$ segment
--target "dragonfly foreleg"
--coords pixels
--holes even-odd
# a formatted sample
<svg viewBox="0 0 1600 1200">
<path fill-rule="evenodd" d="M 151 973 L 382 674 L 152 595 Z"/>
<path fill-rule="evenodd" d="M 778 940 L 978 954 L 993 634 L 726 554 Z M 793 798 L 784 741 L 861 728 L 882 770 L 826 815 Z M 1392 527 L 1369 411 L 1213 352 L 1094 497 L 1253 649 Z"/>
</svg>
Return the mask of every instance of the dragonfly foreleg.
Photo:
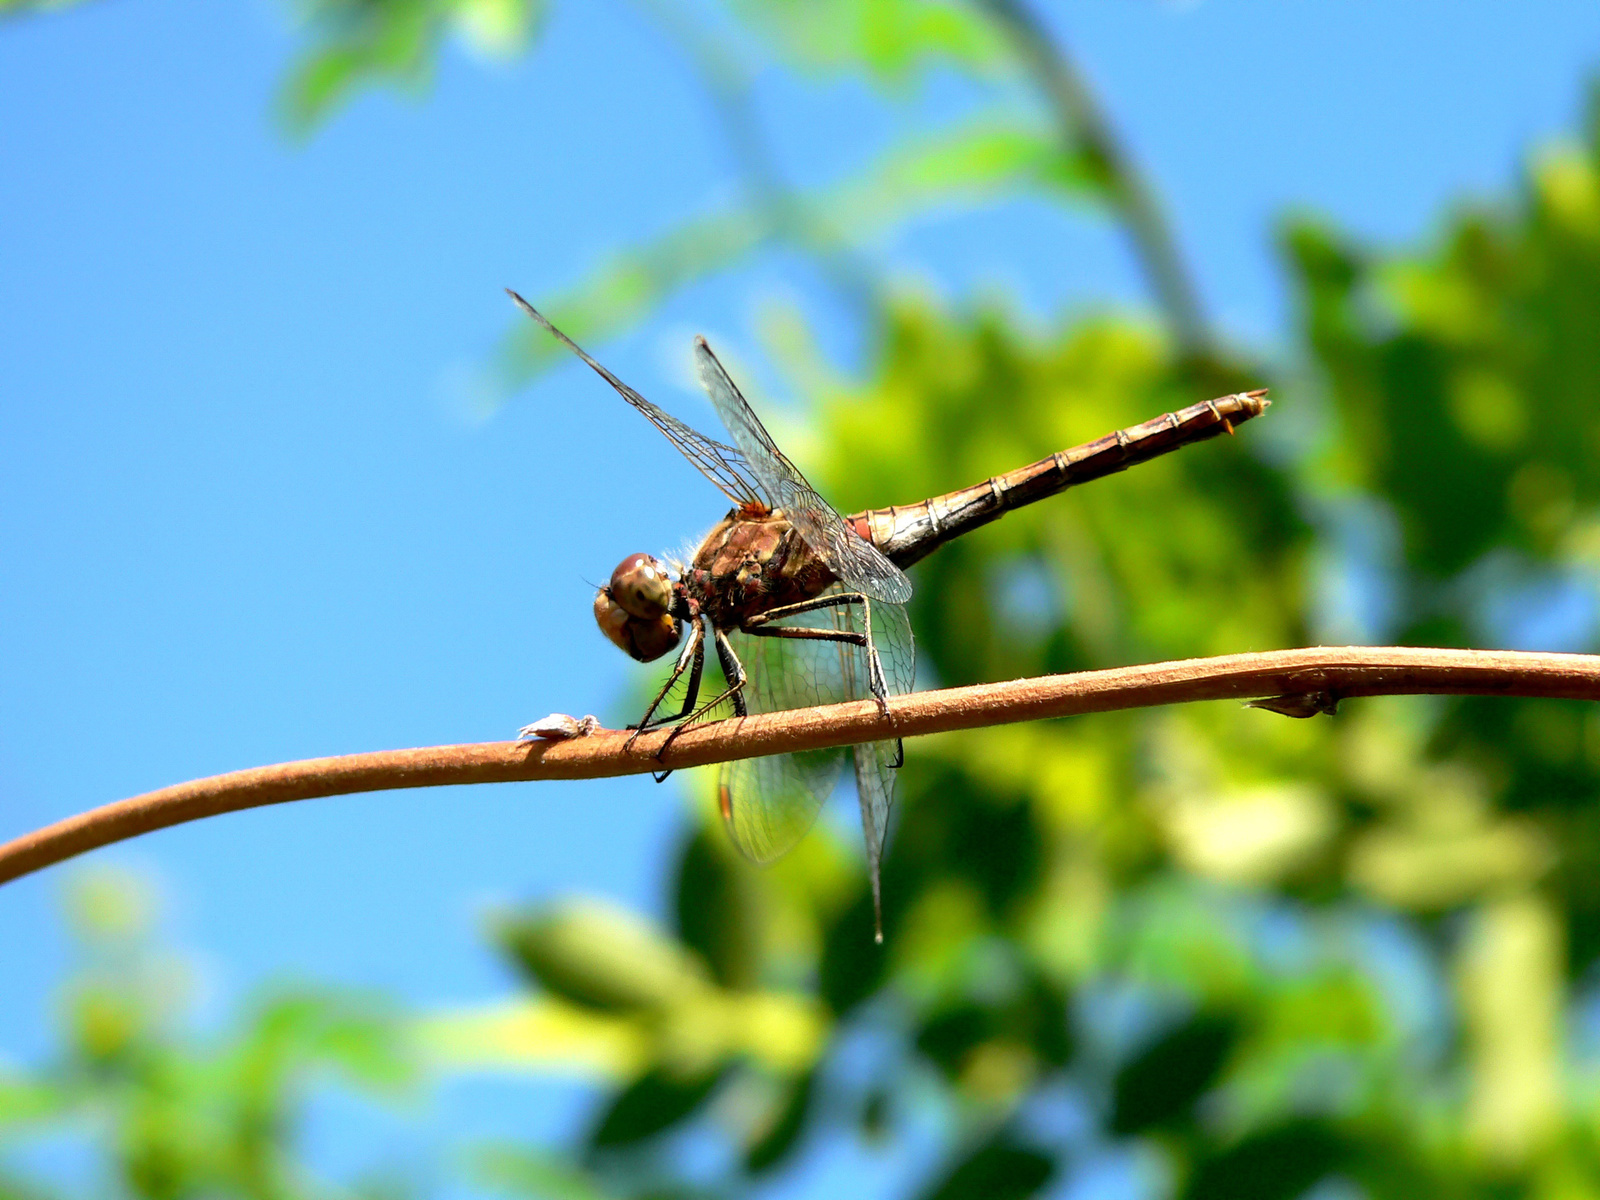
<svg viewBox="0 0 1600 1200">
<path fill-rule="evenodd" d="M 794 604 L 768 610 L 748 619 L 740 629 L 745 635 L 823 640 L 852 644 L 865 648 L 868 660 L 868 686 L 883 716 L 888 716 L 888 689 L 880 655 L 871 637 L 871 599 L 862 593 L 835 593 Z M 819 629 L 802 626 L 774 626 L 770 622 L 824 609 L 860 605 L 867 632 Z"/>
<path fill-rule="evenodd" d="M 630 748 L 642 733 L 681 720 L 695 708 L 704 665 L 704 632 L 697 620 L 691 630 L 689 640 L 680 654 L 671 673 L 640 721 L 631 727 L 634 731 L 624 749 Z M 658 718 L 654 715 L 686 670 L 690 673 L 682 706 L 677 714 Z"/>
<path fill-rule="evenodd" d="M 749 714 L 742 693 L 747 681 L 747 674 L 723 631 L 713 626 L 712 633 L 720 664 L 728 685 L 723 692 L 694 711 L 673 719 L 679 721 L 668 733 L 655 753 L 658 759 L 679 735 L 724 702 L 731 701 L 737 717 L 745 718 Z"/>
</svg>

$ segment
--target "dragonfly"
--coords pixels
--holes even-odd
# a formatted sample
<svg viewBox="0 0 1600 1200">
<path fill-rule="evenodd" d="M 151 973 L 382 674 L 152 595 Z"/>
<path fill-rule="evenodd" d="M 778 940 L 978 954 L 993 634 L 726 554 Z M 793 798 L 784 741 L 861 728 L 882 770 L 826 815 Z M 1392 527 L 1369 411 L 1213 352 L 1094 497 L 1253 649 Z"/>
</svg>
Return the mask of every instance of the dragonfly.
<svg viewBox="0 0 1600 1200">
<path fill-rule="evenodd" d="M 626 557 L 596 594 L 593 614 L 604 636 L 636 660 L 650 662 L 678 650 L 669 676 L 633 730 L 629 745 L 648 731 L 668 729 L 657 755 L 684 729 L 731 709 L 735 717 L 871 698 L 888 719 L 890 698 L 914 690 L 914 641 L 906 609 L 913 587 L 904 570 L 950 540 L 1030 503 L 1225 432 L 1268 408 L 1265 388 L 1206 401 L 1055 454 L 984 482 L 912 504 L 842 515 L 818 494 L 773 439 L 702 336 L 693 340 L 697 374 L 733 444 L 710 439 L 653 404 L 584 351 L 516 292 L 506 289 L 517 305 L 655 426 L 734 506 L 681 565 L 641 553 Z M 741 760 L 720 765 L 715 792 L 722 820 L 737 850 L 760 865 L 782 857 L 804 837 L 841 775 L 846 756 L 853 760 L 878 942 L 882 942 L 881 862 L 904 749 L 897 738 L 857 745 Z M 724 687 L 708 699 L 700 698 L 708 645 L 718 660 Z"/>
</svg>

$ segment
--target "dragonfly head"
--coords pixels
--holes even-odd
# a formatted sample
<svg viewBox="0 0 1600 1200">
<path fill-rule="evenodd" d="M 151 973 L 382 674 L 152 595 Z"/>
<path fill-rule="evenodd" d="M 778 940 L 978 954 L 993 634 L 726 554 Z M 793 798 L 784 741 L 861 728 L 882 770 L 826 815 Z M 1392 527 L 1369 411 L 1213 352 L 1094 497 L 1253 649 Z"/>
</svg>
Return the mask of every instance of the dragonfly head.
<svg viewBox="0 0 1600 1200">
<path fill-rule="evenodd" d="M 623 560 L 612 574 L 610 582 L 599 589 L 594 602 L 595 618 L 605 636 L 637 661 L 651 661 L 675 649 L 682 637 L 682 624 L 672 613 L 675 596 L 674 584 L 667 570 L 657 559 L 645 554 L 634 554 Z"/>
</svg>

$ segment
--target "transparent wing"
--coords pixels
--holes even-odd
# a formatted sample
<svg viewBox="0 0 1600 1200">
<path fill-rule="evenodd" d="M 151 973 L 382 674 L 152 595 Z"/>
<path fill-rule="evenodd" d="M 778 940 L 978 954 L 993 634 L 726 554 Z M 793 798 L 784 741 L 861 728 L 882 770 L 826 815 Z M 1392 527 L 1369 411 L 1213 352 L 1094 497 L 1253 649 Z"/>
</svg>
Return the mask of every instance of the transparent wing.
<svg viewBox="0 0 1600 1200">
<path fill-rule="evenodd" d="M 700 380 L 743 457 L 743 461 L 759 483 L 771 506 L 782 510 L 810 547 L 839 579 L 854 589 L 883 602 L 905 603 L 913 591 L 909 580 L 901 570 L 848 524 L 809 484 L 775 443 L 703 339 L 695 338 L 695 359 Z"/>
<path fill-rule="evenodd" d="M 853 747 L 855 775 L 874 910 L 876 937 L 882 941 L 881 888 L 881 863 L 896 792 L 897 772 L 903 757 L 902 744 L 897 739 L 861 744 Z M 908 614 L 902 605 L 878 602 L 869 605 L 864 615 L 856 605 L 843 610 L 846 629 L 865 627 L 878 654 L 888 692 L 892 695 L 906 694 L 914 689 L 914 646 Z M 856 670 L 867 670 L 871 665 L 863 651 L 855 651 Z"/>
<path fill-rule="evenodd" d="M 727 831 L 741 855 L 758 864 L 771 863 L 790 851 L 808 832 L 837 782 L 846 751 L 838 748 L 743 760 L 722 765 L 718 779 L 718 803 Z"/>
<path fill-rule="evenodd" d="M 726 763 L 719 769 L 718 801 L 732 840 L 745 856 L 761 864 L 782 856 L 806 834 L 835 784 L 847 749 L 835 748 Z M 729 637 L 747 673 L 746 702 L 750 712 L 768 712 L 871 697 L 871 661 L 867 649 L 833 641 L 759 637 L 730 632 Z M 873 600 L 865 611 L 861 605 L 843 605 L 801 614 L 777 623 L 825 630 L 869 631 L 891 695 L 911 691 L 914 674 L 914 653 L 909 621 L 902 606 Z M 898 743 L 891 741 L 855 748 L 858 788 L 865 769 L 870 769 L 870 783 L 861 790 L 869 863 L 877 889 L 878 864 L 893 798 L 893 769 L 887 764 L 898 761 Z M 831 586 L 824 595 L 856 590 L 840 583 Z"/>
<path fill-rule="evenodd" d="M 820 809 L 835 786 L 848 749 L 839 747 L 724 763 L 719 769 L 718 796 L 720 810 L 732 841 L 744 856 L 757 863 L 771 862 L 789 851 L 809 831 Z M 780 711 L 849 699 L 831 643 L 753 636 L 730 631 L 728 637 L 746 672 L 745 703 L 751 713 Z M 834 630 L 834 610 L 819 610 L 779 622 L 784 625 Z"/>
<path fill-rule="evenodd" d="M 653 404 L 591 357 L 514 291 L 507 289 L 508 295 L 531 317 L 605 380 L 627 401 L 663 432 L 675 447 L 733 502 L 742 506 L 753 505 L 769 509 L 777 506 L 775 501 L 764 492 L 757 475 L 740 451 L 702 435 Z"/>
<path fill-rule="evenodd" d="M 899 741 L 882 741 L 854 746 L 853 751 L 858 796 L 865 840 L 875 920 L 875 932 L 878 942 L 882 941 L 881 861 L 896 789 L 896 770 L 900 764 L 903 751 Z"/>
</svg>

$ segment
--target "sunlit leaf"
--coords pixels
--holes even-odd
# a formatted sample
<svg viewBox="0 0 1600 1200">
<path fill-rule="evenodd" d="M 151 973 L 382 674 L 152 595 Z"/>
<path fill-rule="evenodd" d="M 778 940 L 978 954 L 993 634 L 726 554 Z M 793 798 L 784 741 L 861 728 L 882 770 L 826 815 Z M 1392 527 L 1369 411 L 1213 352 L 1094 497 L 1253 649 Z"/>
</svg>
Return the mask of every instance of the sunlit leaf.
<svg viewBox="0 0 1600 1200">
<path fill-rule="evenodd" d="M 749 988 L 757 981 L 759 966 L 756 923 L 758 900 L 748 882 L 748 867 L 736 861 L 722 831 L 702 823 L 684 846 L 678 867 L 677 890 L 677 929 L 685 945 L 698 952 L 710 968 L 720 986 L 737 989 Z"/>
<path fill-rule="evenodd" d="M 551 993 L 581 1007 L 620 1013 L 667 1008 L 708 987 L 703 965 L 691 954 L 632 915 L 597 903 L 571 903 L 525 916 L 507 916 L 496 924 L 495 935 L 516 964 Z"/>
<path fill-rule="evenodd" d="M 1002 44 L 994 29 L 969 6 L 942 0 L 739 0 L 739 12 L 765 34 L 775 51 L 801 66 L 830 71 L 865 71 L 869 77 L 887 84 L 903 84 L 912 73 L 941 62 L 955 64 L 967 70 L 993 73 L 1003 61 Z"/>
<path fill-rule="evenodd" d="M 545 13 L 545 0 L 456 0 L 453 16 L 456 26 L 473 46 L 485 54 L 498 58 L 509 58 L 525 49 Z"/>
<path fill-rule="evenodd" d="M 443 43 L 454 34 L 462 35 L 472 47 L 490 56 L 505 58 L 524 49 L 535 32 L 544 9 L 543 0 L 300 0 L 301 20 L 309 45 L 289 74 L 280 96 L 280 110 L 290 131 L 306 134 L 363 87 L 387 85 L 416 89 L 426 84 Z"/>
<path fill-rule="evenodd" d="M 443 1012 L 420 1020 L 415 1029 L 420 1046 L 435 1067 L 447 1071 L 526 1071 L 617 1079 L 639 1072 L 648 1061 L 652 1048 L 651 1033 L 636 1022 L 557 1001 L 530 1000 Z"/>
</svg>

